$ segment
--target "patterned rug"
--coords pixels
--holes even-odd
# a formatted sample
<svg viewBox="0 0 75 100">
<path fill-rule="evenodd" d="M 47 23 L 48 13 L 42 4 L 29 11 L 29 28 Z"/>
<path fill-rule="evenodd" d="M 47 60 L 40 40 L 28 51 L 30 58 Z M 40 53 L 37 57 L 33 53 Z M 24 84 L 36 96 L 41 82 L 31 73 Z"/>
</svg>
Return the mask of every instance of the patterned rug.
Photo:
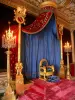
<svg viewBox="0 0 75 100">
<path fill-rule="evenodd" d="M 75 82 L 74 81 L 64 80 L 59 81 L 61 82 L 53 83 L 54 82 L 50 83 L 52 82 L 48 82 L 38 79 L 34 80 L 34 81 L 33 85 L 28 89 L 30 90 L 25 91 L 23 95 L 21 96 L 19 96 L 18 100 L 75 100 Z"/>
</svg>

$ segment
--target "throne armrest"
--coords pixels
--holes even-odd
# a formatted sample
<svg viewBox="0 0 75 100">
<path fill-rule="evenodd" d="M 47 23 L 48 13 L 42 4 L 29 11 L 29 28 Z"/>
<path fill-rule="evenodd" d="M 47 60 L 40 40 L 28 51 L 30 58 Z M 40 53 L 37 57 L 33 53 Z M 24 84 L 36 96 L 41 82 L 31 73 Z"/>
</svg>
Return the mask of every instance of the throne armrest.
<svg viewBox="0 0 75 100">
<path fill-rule="evenodd" d="M 54 72 L 54 66 L 52 64 L 50 67 L 49 65 L 46 69 L 47 72 Z"/>
<path fill-rule="evenodd" d="M 54 66 L 52 65 L 47 67 L 46 68 L 46 75 L 47 77 L 53 75 L 54 71 Z"/>
<path fill-rule="evenodd" d="M 44 66 L 42 67 L 40 67 L 40 73 L 46 73 L 46 67 Z"/>
</svg>

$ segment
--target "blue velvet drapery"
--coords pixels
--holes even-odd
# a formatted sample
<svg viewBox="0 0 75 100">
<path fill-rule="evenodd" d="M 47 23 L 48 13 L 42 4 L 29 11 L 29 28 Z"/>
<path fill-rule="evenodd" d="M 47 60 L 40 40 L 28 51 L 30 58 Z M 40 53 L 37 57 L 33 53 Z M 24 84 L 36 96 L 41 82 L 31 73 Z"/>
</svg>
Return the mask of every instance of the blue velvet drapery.
<svg viewBox="0 0 75 100">
<path fill-rule="evenodd" d="M 55 67 L 55 71 L 58 73 L 60 65 L 60 42 L 57 37 L 57 34 L 56 23 L 54 15 L 53 15 L 50 20 L 49 22 L 44 29 L 36 34 L 30 35 L 32 34 L 27 34 L 22 32 L 22 57 L 21 55 L 22 59 L 23 67 L 23 72 L 26 77 L 26 78 L 30 79 L 34 78 L 39 77 L 39 66 L 40 60 L 44 58 L 48 60 L 48 64 L 51 65 L 53 64 Z"/>
</svg>

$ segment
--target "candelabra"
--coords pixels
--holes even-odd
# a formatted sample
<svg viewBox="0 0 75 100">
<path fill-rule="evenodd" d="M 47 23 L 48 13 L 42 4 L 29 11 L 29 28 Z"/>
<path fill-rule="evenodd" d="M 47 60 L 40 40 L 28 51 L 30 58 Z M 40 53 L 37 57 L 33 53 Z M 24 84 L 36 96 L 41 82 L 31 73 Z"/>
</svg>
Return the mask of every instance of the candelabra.
<svg viewBox="0 0 75 100">
<path fill-rule="evenodd" d="M 19 25 L 19 29 L 18 38 L 18 63 L 16 63 L 16 68 L 17 72 L 16 77 L 16 84 L 24 84 L 24 78 L 23 80 L 22 70 L 23 66 L 21 62 L 21 24 L 25 24 L 26 10 L 24 7 L 17 7 L 16 11 L 15 9 L 14 11 L 15 15 L 15 19 Z"/>
<path fill-rule="evenodd" d="M 5 93 L 4 94 L 3 100 L 15 100 L 14 92 L 12 90 L 10 83 L 10 55 L 11 53 L 10 48 L 14 48 L 16 45 L 16 36 L 13 36 L 13 31 L 10 30 L 10 27 L 9 25 L 9 30 L 5 32 L 7 33 L 6 34 L 2 36 L 2 46 L 3 48 L 7 48 L 9 50 L 6 51 L 7 57 L 7 78 L 8 82 Z M 10 25 L 10 22 L 9 23 Z"/>
<path fill-rule="evenodd" d="M 67 70 L 66 77 L 67 79 L 71 79 L 71 77 L 69 67 L 69 52 L 71 52 L 71 46 L 68 41 L 65 43 L 64 50 L 67 54 Z"/>
</svg>

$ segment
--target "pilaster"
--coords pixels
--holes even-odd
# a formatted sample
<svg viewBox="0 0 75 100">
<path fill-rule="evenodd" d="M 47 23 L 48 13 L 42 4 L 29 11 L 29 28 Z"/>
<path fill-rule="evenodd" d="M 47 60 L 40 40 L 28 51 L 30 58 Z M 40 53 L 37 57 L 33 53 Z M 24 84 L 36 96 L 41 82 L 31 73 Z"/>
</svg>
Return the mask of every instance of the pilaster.
<svg viewBox="0 0 75 100">
<path fill-rule="evenodd" d="M 71 39 L 72 51 L 72 61 L 74 64 L 75 60 L 75 48 L 74 44 L 75 46 L 74 41 L 74 35 L 73 30 L 70 30 L 71 35 Z"/>
</svg>

